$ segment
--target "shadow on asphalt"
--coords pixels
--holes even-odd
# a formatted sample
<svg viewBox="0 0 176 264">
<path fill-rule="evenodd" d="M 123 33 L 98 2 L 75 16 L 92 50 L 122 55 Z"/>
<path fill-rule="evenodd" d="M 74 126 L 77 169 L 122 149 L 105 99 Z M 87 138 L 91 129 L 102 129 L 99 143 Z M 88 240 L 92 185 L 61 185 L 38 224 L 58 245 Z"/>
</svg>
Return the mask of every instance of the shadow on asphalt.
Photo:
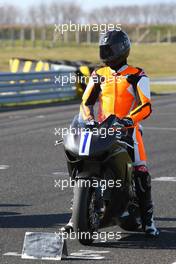
<svg viewBox="0 0 176 264">
<path fill-rule="evenodd" d="M 71 214 L 67 213 L 60 214 L 36 215 L 14 215 L 15 213 L 13 212 L 1 212 L 0 217 L 0 228 L 44 228 L 53 227 L 59 225 L 63 225 L 68 222 L 71 216 Z"/>
<path fill-rule="evenodd" d="M 134 233 L 122 232 L 122 239 L 115 241 L 99 242 L 95 242 L 91 245 L 94 247 L 114 248 L 147 249 L 176 249 L 176 227 L 163 227 L 159 229 L 161 232 L 159 238 L 155 239 L 146 238 L 144 234 L 141 232 Z M 63 225 L 69 221 L 71 214 L 69 213 L 41 215 L 20 215 L 14 212 L 0 212 L 0 228 L 41 228 L 58 227 L 58 225 Z M 159 217 L 155 220 L 162 221 L 175 221 L 176 223 L 176 218 L 159 218 Z M 17 207 L 21 205 L 16 205 Z M 16 206 L 12 205 L 10 206 Z"/>
<path fill-rule="evenodd" d="M 32 205 L 20 204 L 0 204 L 0 207 L 23 207 L 30 206 Z"/>
<path fill-rule="evenodd" d="M 20 215 L 20 213 L 14 212 L 0 212 L 0 217 L 3 216 L 4 217 L 5 216 L 16 215 Z M 1 223 L 1 222 L 0 221 L 0 223 Z"/>
<path fill-rule="evenodd" d="M 124 248 L 133 249 L 156 249 L 161 250 L 159 249 L 171 250 L 176 249 L 176 227 L 162 227 L 164 228 L 160 228 L 160 232 L 161 232 L 159 237 L 155 239 L 147 238 L 142 232 L 140 233 L 122 233 L 122 238 L 119 240 L 115 242 L 111 242 L 97 243 L 96 242 L 91 245 L 95 247 L 115 248 L 119 248 L 126 249 Z"/>
</svg>

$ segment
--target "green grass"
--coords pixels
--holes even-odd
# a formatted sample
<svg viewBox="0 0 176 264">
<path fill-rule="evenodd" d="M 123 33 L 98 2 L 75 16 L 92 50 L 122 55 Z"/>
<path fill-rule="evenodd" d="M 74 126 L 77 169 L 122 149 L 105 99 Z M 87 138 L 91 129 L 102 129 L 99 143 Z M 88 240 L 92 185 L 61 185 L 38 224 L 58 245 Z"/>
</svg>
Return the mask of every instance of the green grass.
<svg viewBox="0 0 176 264">
<path fill-rule="evenodd" d="M 137 45 L 133 46 L 129 62 L 140 67 L 144 68 L 148 75 L 157 77 L 158 76 L 175 76 L 176 74 L 175 66 L 176 54 L 176 43 L 174 44 L 153 44 Z"/>
<path fill-rule="evenodd" d="M 87 60 L 91 61 L 95 63 L 99 62 L 99 56 L 98 45 L 87 45 L 83 44 L 78 46 L 74 44 L 69 46 L 67 45 L 63 45 L 56 48 L 43 48 L 35 47 L 37 48 L 28 47 L 22 48 L 17 46 L 13 48 L 9 47 L 0 47 L 0 71 L 9 71 L 9 59 L 13 57 L 18 57 L 34 59 L 40 60 L 41 59 L 45 59 L 58 60 L 62 59 L 75 60 Z M 175 66 L 176 54 L 176 43 L 174 44 L 149 44 L 133 45 L 129 59 L 129 64 L 136 66 L 141 67 L 145 69 L 146 73 L 152 77 L 161 76 L 175 76 L 176 74 Z"/>
<path fill-rule="evenodd" d="M 170 93 L 174 92 L 175 94 L 176 90 L 176 85 L 151 85 L 151 91 L 157 93 Z"/>
</svg>

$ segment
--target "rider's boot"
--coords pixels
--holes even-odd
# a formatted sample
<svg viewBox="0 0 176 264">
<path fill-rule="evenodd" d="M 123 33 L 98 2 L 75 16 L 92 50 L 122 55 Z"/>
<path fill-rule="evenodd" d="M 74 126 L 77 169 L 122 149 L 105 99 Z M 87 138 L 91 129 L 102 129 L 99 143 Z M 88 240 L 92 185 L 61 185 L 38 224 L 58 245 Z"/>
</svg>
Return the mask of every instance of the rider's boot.
<svg viewBox="0 0 176 264">
<path fill-rule="evenodd" d="M 156 228 L 153 217 L 153 206 L 151 194 L 151 177 L 146 166 L 142 165 L 143 166 L 135 166 L 134 169 L 134 175 L 136 194 L 138 199 L 141 217 L 142 227 L 146 235 L 154 238 L 159 236 L 159 230 Z"/>
<path fill-rule="evenodd" d="M 72 217 L 71 217 L 68 223 L 59 230 L 62 232 L 70 233 L 73 232 L 73 226 Z"/>
<path fill-rule="evenodd" d="M 60 231 L 63 232 L 70 233 L 74 231 L 73 229 L 73 225 L 72 216 L 71 217 L 66 225 L 61 228 Z M 72 212 L 73 198 L 71 201 L 71 207 L 70 208 Z"/>
</svg>

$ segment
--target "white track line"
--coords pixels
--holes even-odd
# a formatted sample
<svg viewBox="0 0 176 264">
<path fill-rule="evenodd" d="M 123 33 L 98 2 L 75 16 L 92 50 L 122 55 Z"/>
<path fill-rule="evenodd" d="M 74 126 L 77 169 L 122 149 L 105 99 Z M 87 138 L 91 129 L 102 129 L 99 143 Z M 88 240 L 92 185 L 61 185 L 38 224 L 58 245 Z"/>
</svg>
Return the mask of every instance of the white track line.
<svg viewBox="0 0 176 264">
<path fill-rule="evenodd" d="M 5 256 L 18 256 L 19 257 L 20 256 L 21 258 L 21 254 L 16 252 L 9 252 L 2 254 Z"/>
<path fill-rule="evenodd" d="M 64 172 L 56 171 L 51 174 L 55 175 L 66 176 L 69 176 L 69 173 L 68 172 Z"/>
<path fill-rule="evenodd" d="M 39 116 L 35 116 L 35 117 L 40 119 L 41 117 L 41 119 L 46 117 L 44 116 L 46 115 L 37 115 Z"/>
<path fill-rule="evenodd" d="M 152 179 L 152 181 L 166 182 L 176 182 L 176 177 L 160 177 Z"/>
<path fill-rule="evenodd" d="M 9 168 L 9 165 L 0 165 L 0 170 L 4 170 Z"/>
</svg>

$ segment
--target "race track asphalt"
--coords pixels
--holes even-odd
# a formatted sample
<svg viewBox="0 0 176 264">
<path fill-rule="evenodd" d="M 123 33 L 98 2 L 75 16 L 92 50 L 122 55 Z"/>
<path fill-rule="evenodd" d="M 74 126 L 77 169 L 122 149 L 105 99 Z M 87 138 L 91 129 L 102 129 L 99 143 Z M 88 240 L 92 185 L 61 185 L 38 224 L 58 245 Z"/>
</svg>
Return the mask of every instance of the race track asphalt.
<svg viewBox="0 0 176 264">
<path fill-rule="evenodd" d="M 70 216 L 70 201 L 72 197 L 72 189 L 65 188 L 63 192 L 60 188 L 55 187 L 55 180 L 68 178 L 65 159 L 62 146 L 55 147 L 54 145 L 56 138 L 54 134 L 56 128 L 68 127 L 73 115 L 77 113 L 79 109 L 79 104 L 71 104 L 63 106 L 58 105 L 39 108 L 9 111 L 0 113 L 0 234 L 0 263 L 4 264 L 41 263 L 56 263 L 56 261 L 24 260 L 20 256 L 22 249 L 25 232 L 58 232 L 60 227 L 64 225 L 68 220 Z M 152 175 L 153 195 L 155 206 L 155 217 L 157 225 L 161 231 L 160 237 L 156 240 L 147 240 L 141 232 L 135 233 L 129 233 L 120 229 L 119 227 L 108 228 L 107 231 L 122 231 L 121 239 L 105 242 L 95 241 L 92 246 L 87 247 L 80 245 L 76 240 L 68 240 L 67 244 L 69 255 L 72 253 L 83 258 L 88 254 L 92 257 L 92 253 L 105 257 L 100 260 L 78 260 L 69 258 L 63 263 L 93 263 L 97 262 L 104 263 L 135 264 L 171 264 L 176 263 L 176 95 L 153 96 L 153 114 L 143 123 L 144 127 L 144 138 L 149 160 L 148 164 Z M 4 255 L 10 252 L 13 252 L 12 256 Z"/>
</svg>

